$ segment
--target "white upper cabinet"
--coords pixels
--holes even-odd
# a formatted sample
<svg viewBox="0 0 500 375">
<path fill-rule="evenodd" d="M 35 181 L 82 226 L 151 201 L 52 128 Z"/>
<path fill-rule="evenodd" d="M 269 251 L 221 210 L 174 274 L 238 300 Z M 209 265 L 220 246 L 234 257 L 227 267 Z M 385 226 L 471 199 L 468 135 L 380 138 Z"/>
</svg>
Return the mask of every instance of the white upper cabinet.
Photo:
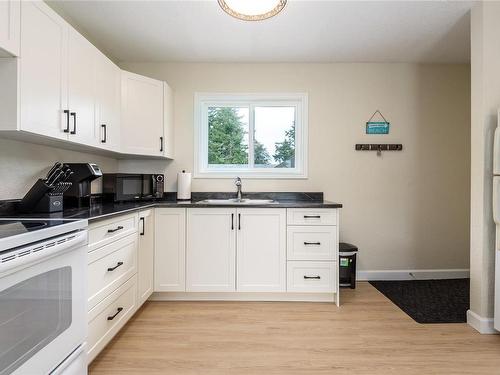
<svg viewBox="0 0 500 375">
<path fill-rule="evenodd" d="M 187 251 L 186 262 L 187 266 L 186 285 L 186 292 L 226 292 L 235 291 L 235 281 L 236 275 L 235 271 L 236 251 L 236 209 L 230 208 L 189 208 L 188 212 L 187 225 Z"/>
<path fill-rule="evenodd" d="M 20 51 L 20 0 L 2 0 L 0 3 L 0 57 L 9 56 L 18 56 Z"/>
<path fill-rule="evenodd" d="M 54 138 L 67 139 L 69 132 L 69 113 L 64 114 L 67 104 L 67 61 L 68 27 L 64 20 L 57 15 L 43 2 L 23 2 L 21 25 L 22 30 L 21 39 L 20 77 L 20 119 L 18 119 L 18 128 L 22 130 Z"/>
<path fill-rule="evenodd" d="M 98 145 L 99 139 L 95 122 L 96 71 L 95 67 L 97 52 L 96 48 L 75 30 L 69 28 L 68 59 L 68 108 L 70 112 L 70 125 L 69 140 L 83 144 L 94 146 Z"/>
<path fill-rule="evenodd" d="M 174 147 L 174 102 L 173 91 L 169 85 L 165 81 L 164 84 L 164 129 L 163 142 L 164 140 L 163 154 L 166 158 L 174 159 L 175 150 Z"/>
<path fill-rule="evenodd" d="M 163 156 L 164 144 L 163 116 L 164 108 L 164 82 L 128 72 L 122 71 L 122 94 L 121 143 L 121 152 L 131 154 L 135 154 L 155 156 Z"/>
<path fill-rule="evenodd" d="M 121 109 L 120 105 L 121 101 L 121 70 L 108 58 L 98 51 L 97 53 L 96 66 L 96 126 L 99 133 L 99 142 L 101 147 L 118 152 L 120 145 L 120 115 Z"/>
<path fill-rule="evenodd" d="M 173 158 L 174 153 L 173 94 L 171 88 L 164 82 L 121 70 L 43 1 L 28 1 L 0 0 L 0 57 L 9 56 L 0 60 L 0 129 L 4 135 L 33 142 L 47 143 L 72 149 L 78 145 L 80 149 L 91 148 L 95 150 L 100 149 L 128 155 Z"/>
<path fill-rule="evenodd" d="M 286 292 L 286 209 L 243 208 L 237 210 L 238 221 L 237 226 L 237 290 L 243 292 Z"/>
</svg>

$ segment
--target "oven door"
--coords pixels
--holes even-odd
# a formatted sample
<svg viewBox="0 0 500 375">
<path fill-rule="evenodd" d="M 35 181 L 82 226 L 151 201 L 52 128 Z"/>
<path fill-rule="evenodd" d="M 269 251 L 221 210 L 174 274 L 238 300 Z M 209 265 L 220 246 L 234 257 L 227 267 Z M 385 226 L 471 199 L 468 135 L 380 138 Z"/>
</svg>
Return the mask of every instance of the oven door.
<svg viewBox="0 0 500 375">
<path fill-rule="evenodd" d="M 87 232 L 81 231 L 52 239 L 27 247 L 25 255 L 19 256 L 13 261 L 0 264 L 0 374 L 48 374 L 85 341 L 87 328 L 86 321 L 86 279 L 85 275 Z"/>
</svg>

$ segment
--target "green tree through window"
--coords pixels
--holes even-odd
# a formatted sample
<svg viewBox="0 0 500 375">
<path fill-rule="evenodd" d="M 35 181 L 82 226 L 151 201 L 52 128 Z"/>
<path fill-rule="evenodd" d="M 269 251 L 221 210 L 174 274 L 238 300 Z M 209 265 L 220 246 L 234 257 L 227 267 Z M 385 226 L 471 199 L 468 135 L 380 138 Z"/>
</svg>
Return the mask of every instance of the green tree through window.
<svg viewBox="0 0 500 375">
<path fill-rule="evenodd" d="M 293 124 L 289 131 L 285 131 L 285 140 L 282 142 L 277 142 L 275 145 L 275 152 L 273 156 L 274 160 L 278 163 L 277 168 L 295 168 L 295 127 Z"/>
<path fill-rule="evenodd" d="M 236 108 L 220 107 L 208 107 L 208 124 L 209 128 L 208 147 L 208 164 L 248 164 L 248 147 L 245 143 L 245 136 L 246 132 L 241 121 L 242 116 L 239 115 Z"/>
</svg>

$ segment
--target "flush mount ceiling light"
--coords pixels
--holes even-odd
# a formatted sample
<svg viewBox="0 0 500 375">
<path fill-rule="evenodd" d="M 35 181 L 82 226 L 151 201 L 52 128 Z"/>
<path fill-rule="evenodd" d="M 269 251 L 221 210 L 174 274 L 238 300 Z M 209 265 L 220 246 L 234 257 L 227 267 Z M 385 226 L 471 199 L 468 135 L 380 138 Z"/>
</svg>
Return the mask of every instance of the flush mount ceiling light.
<svg viewBox="0 0 500 375">
<path fill-rule="evenodd" d="M 222 9 L 228 14 L 236 18 L 247 21 L 258 21 L 267 19 L 272 17 L 279 13 L 285 6 L 288 0 L 217 0 Z"/>
</svg>

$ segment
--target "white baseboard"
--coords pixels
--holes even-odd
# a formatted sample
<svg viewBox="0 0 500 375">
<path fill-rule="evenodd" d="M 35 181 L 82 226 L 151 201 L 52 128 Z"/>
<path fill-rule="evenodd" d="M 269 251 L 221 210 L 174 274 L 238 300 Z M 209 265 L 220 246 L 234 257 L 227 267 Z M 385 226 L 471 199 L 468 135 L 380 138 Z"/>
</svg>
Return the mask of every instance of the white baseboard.
<svg viewBox="0 0 500 375">
<path fill-rule="evenodd" d="M 419 270 L 379 270 L 357 271 L 357 281 L 394 280 L 417 280 L 440 279 L 469 278 L 469 269 L 437 269 L 427 270 L 421 269 Z"/>
<path fill-rule="evenodd" d="M 470 310 L 467 310 L 467 323 L 472 327 L 482 334 L 499 334 L 500 332 L 494 329 L 494 322 L 493 318 L 486 318 L 482 317 Z"/>
<path fill-rule="evenodd" d="M 148 299 L 152 301 L 263 301 L 268 302 L 272 301 L 303 302 L 339 302 L 336 293 L 303 293 L 275 292 L 271 293 L 267 292 L 254 293 L 246 292 L 156 292 Z"/>
</svg>

